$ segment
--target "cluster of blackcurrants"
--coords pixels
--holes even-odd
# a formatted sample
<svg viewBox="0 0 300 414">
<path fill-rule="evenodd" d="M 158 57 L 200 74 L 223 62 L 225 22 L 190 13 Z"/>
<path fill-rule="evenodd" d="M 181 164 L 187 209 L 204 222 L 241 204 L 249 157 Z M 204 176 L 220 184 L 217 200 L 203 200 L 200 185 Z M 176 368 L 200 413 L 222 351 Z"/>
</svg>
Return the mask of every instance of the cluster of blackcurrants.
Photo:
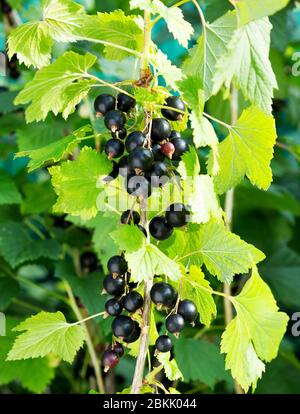
<svg viewBox="0 0 300 414">
<path fill-rule="evenodd" d="M 187 208 L 181 203 L 175 203 L 170 205 L 167 210 L 164 216 L 157 216 L 152 219 L 149 224 L 149 230 L 151 235 L 156 239 L 161 241 L 166 239 L 170 237 L 173 233 L 173 229 L 177 227 L 181 227 L 187 224 L 189 217 L 189 212 Z"/>
<path fill-rule="evenodd" d="M 197 307 L 191 300 L 178 300 L 178 294 L 170 284 L 163 282 L 158 282 L 153 285 L 150 294 L 152 302 L 157 306 L 158 310 L 165 309 L 169 311 L 169 315 L 166 319 L 166 327 L 167 331 L 177 337 L 184 327 L 186 323 L 194 324 L 198 315 Z M 173 344 L 171 338 L 167 335 L 162 335 L 157 338 L 155 346 L 157 351 L 162 352 L 169 352 L 172 348 Z"/>
<path fill-rule="evenodd" d="M 135 313 L 143 307 L 144 300 L 140 293 L 134 289 L 137 285 L 130 282 L 130 275 L 127 263 L 123 256 L 116 255 L 110 258 L 107 265 L 110 274 L 106 276 L 103 282 L 104 293 L 114 296 L 105 303 L 105 311 L 107 315 L 114 317 L 112 324 L 112 330 L 114 337 L 118 338 L 126 343 L 130 343 L 134 342 L 139 338 L 141 331 L 139 324 L 128 315 L 121 315 L 122 311 L 127 311 L 129 315 Z M 118 342 L 112 344 L 103 354 L 102 362 L 105 370 L 112 368 L 118 364 L 119 358 L 124 354 L 123 346 Z"/>
<path fill-rule="evenodd" d="M 180 120 L 185 109 L 183 101 L 178 97 L 171 96 L 167 98 L 165 108 L 162 109 L 162 115 L 166 118 L 155 118 L 149 124 L 147 133 L 140 131 L 133 131 L 127 137 L 126 122 L 126 117 L 125 113 L 129 113 L 135 106 L 136 102 L 134 98 L 124 93 L 119 93 L 117 98 L 107 94 L 102 94 L 96 98 L 94 105 L 96 113 L 103 116 L 105 125 L 111 132 L 112 138 L 107 141 L 105 147 L 105 151 L 109 159 L 119 159 L 118 162 L 114 162 L 114 167 L 107 180 L 114 179 L 120 174 L 127 179 L 125 183 L 128 193 L 134 196 L 146 198 L 150 196 L 152 187 L 159 187 L 165 184 L 169 178 L 169 170 L 167 164 L 163 161 L 167 158 L 174 160 L 179 160 L 183 153 L 188 150 L 188 144 L 181 136 L 179 132 L 172 130 L 171 126 L 168 120 Z M 123 141 L 126 137 L 125 145 Z M 124 154 L 126 148 L 127 155 Z"/>
</svg>

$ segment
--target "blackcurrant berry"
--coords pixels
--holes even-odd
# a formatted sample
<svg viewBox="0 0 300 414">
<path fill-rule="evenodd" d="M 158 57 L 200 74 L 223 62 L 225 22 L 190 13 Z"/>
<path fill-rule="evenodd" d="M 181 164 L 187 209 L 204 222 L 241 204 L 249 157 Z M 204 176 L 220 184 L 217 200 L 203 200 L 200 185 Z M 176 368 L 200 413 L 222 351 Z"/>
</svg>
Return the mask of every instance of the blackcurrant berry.
<svg viewBox="0 0 300 414">
<path fill-rule="evenodd" d="M 167 222 L 165 218 L 161 216 L 158 216 L 153 218 L 150 222 L 149 229 L 150 233 L 155 239 L 160 240 L 164 240 L 168 238 L 172 235 L 173 231 L 173 229 Z"/>
<path fill-rule="evenodd" d="M 188 151 L 189 146 L 185 140 L 181 138 L 175 138 L 170 141 L 174 146 L 175 147 L 175 151 L 172 158 L 174 160 L 179 160 L 184 153 L 184 152 Z"/>
<path fill-rule="evenodd" d="M 186 108 L 184 103 L 179 97 L 173 96 L 171 96 L 166 99 L 166 106 L 176 109 L 180 111 L 184 112 Z M 183 114 L 177 111 L 171 109 L 163 108 L 162 111 L 163 116 L 168 119 L 172 121 L 177 121 L 182 119 L 183 115 Z"/>
<path fill-rule="evenodd" d="M 136 197 L 148 198 L 151 194 L 151 187 L 150 183 L 147 179 L 147 178 L 143 176 L 139 176 L 132 174 L 133 175 L 128 175 L 127 180 L 125 183 L 126 188 L 128 193 L 133 196 Z"/>
<path fill-rule="evenodd" d="M 110 299 L 105 303 L 105 309 L 107 313 L 111 316 L 117 316 L 121 314 L 123 308 L 121 302 L 114 298 Z"/>
<path fill-rule="evenodd" d="M 154 143 L 158 142 L 163 141 L 169 138 L 171 133 L 171 127 L 169 123 L 166 119 L 162 118 L 155 118 L 157 119 L 153 119 L 152 123 L 151 132 L 151 138 Z"/>
<path fill-rule="evenodd" d="M 121 256 L 120 255 L 116 255 L 116 256 L 111 257 L 108 262 L 107 265 L 109 272 L 113 275 L 122 275 L 126 273 L 128 269 L 127 263 L 125 259 Z"/>
<path fill-rule="evenodd" d="M 168 332 L 173 333 L 175 334 L 180 332 L 183 330 L 185 322 L 184 323 L 184 318 L 179 314 L 172 314 L 174 315 L 170 315 L 166 320 L 166 327 L 168 331 Z"/>
<path fill-rule="evenodd" d="M 152 150 L 155 162 L 156 161 L 161 161 L 161 162 L 165 159 L 165 155 L 162 153 L 161 149 L 161 145 L 159 144 L 154 144 L 152 148 Z"/>
<path fill-rule="evenodd" d="M 133 333 L 135 328 L 135 324 L 133 320 L 130 317 L 121 315 L 116 317 L 112 323 L 112 331 L 114 336 L 121 338 L 126 338 L 130 337 Z"/>
<path fill-rule="evenodd" d="M 120 296 L 123 294 L 125 287 L 125 283 L 123 279 L 119 277 L 115 278 L 113 276 L 109 275 L 104 278 L 103 282 L 103 286 L 106 292 L 111 295 L 116 296 Z"/>
<path fill-rule="evenodd" d="M 108 350 L 112 350 L 116 352 L 119 358 L 121 358 L 124 354 L 124 350 L 123 345 L 118 342 L 117 342 L 113 344 L 108 347 Z"/>
<path fill-rule="evenodd" d="M 155 161 L 150 171 L 147 175 L 152 187 L 157 187 L 162 186 L 167 183 L 167 182 L 169 178 L 169 174 L 167 166 L 162 162 L 157 161 L 156 163 Z"/>
<path fill-rule="evenodd" d="M 135 172 L 129 168 L 128 161 L 128 155 L 121 157 L 118 164 L 119 168 L 119 174 L 124 177 L 125 177 L 129 174 L 133 174 Z"/>
<path fill-rule="evenodd" d="M 146 148 L 138 147 L 128 154 L 128 163 L 130 168 L 133 169 L 138 169 L 144 171 L 151 169 L 154 159 L 154 157 L 152 151 Z"/>
<path fill-rule="evenodd" d="M 124 152 L 124 146 L 123 142 L 117 139 L 111 139 L 107 141 L 105 147 L 105 151 L 109 159 L 115 158 L 119 158 Z"/>
<path fill-rule="evenodd" d="M 189 212 L 185 206 L 181 203 L 175 203 L 171 205 L 170 205 L 167 210 L 165 215 L 167 223 L 171 226 L 174 227 L 180 227 L 185 225 L 188 221 L 189 216 Z"/>
<path fill-rule="evenodd" d="M 176 138 L 182 138 L 180 132 L 174 130 L 171 132 L 170 139 L 170 140 Z"/>
<path fill-rule="evenodd" d="M 118 110 L 111 110 L 106 113 L 104 120 L 105 126 L 113 132 L 115 132 L 123 128 L 125 124 L 126 120 L 124 113 Z"/>
<path fill-rule="evenodd" d="M 114 109 L 115 107 L 115 99 L 112 95 L 106 94 L 100 94 L 96 99 L 94 103 L 94 108 L 96 112 L 101 114 L 104 115 L 109 111 Z"/>
<path fill-rule="evenodd" d="M 139 131 L 135 131 L 128 135 L 125 145 L 126 145 L 126 150 L 129 152 L 133 151 L 134 149 L 138 147 L 142 147 L 145 141 L 145 137 L 143 133 Z"/>
<path fill-rule="evenodd" d="M 196 319 L 198 315 L 198 314 L 197 308 L 193 301 L 187 300 L 183 300 L 179 302 L 178 310 L 178 314 L 179 314 L 184 318 L 185 322 L 193 323 Z"/>
<path fill-rule="evenodd" d="M 97 256 L 92 252 L 84 252 L 80 257 L 80 263 L 82 268 L 91 272 L 97 269 L 97 262 L 98 264 Z"/>
<path fill-rule="evenodd" d="M 136 100 L 128 95 L 123 93 L 119 93 L 117 97 L 117 108 L 121 111 L 125 112 L 129 112 L 132 108 L 133 109 L 136 103 Z"/>
<path fill-rule="evenodd" d="M 126 210 L 128 211 L 124 211 L 121 216 L 121 223 L 124 224 L 129 224 L 133 221 L 134 224 L 139 224 L 140 220 L 140 216 L 139 213 L 133 210 Z"/>
<path fill-rule="evenodd" d="M 114 138 L 121 139 L 125 139 L 127 135 L 127 131 L 126 128 L 121 128 L 121 129 L 111 133 L 112 137 Z"/>
<path fill-rule="evenodd" d="M 119 362 L 119 358 L 116 351 L 112 350 L 106 350 L 103 355 L 102 359 L 102 363 L 104 367 L 104 371 L 106 372 L 110 369 L 114 368 Z"/>
<path fill-rule="evenodd" d="M 173 143 L 171 142 L 165 142 L 161 147 L 161 152 L 170 159 L 172 159 L 175 152 L 175 147 Z"/>
<path fill-rule="evenodd" d="M 129 293 L 123 298 L 123 306 L 125 309 L 126 310 L 131 313 L 135 312 L 143 306 L 143 298 L 140 294 L 140 293 L 136 291 L 133 291 Z"/>
<path fill-rule="evenodd" d="M 156 305 L 160 305 L 169 308 L 173 306 L 176 302 L 177 298 L 177 294 L 174 288 L 170 285 L 164 282 L 159 282 L 154 284 L 151 290 L 150 295 L 152 302 L 156 304 Z"/>
<path fill-rule="evenodd" d="M 171 339 L 169 336 L 165 335 L 162 335 L 158 337 L 156 341 L 155 346 L 158 351 L 163 353 L 168 352 L 172 349 L 173 344 Z"/>
<path fill-rule="evenodd" d="M 136 341 L 140 336 L 141 332 L 141 329 L 139 325 L 135 320 L 134 323 L 134 327 L 133 332 L 128 336 L 123 338 L 124 342 L 128 343 L 132 343 Z"/>
</svg>

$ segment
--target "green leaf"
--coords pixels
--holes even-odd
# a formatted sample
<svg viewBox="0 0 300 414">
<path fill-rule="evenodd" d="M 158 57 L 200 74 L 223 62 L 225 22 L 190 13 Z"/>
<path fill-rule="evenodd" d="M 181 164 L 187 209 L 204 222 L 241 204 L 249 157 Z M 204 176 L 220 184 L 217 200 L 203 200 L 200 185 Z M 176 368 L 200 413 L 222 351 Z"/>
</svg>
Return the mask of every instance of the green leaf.
<svg viewBox="0 0 300 414">
<path fill-rule="evenodd" d="M 22 199 L 17 187 L 13 180 L 4 170 L 0 170 L 0 205 L 11 204 L 20 204 Z"/>
<path fill-rule="evenodd" d="M 160 49 L 156 49 L 158 50 L 150 54 L 150 62 L 153 66 L 157 75 L 162 76 L 166 82 L 172 89 L 176 90 L 178 89 L 177 82 L 182 79 L 182 73 L 180 69 L 176 66 L 172 64 L 172 63 L 164 53 Z"/>
<path fill-rule="evenodd" d="M 254 20 L 257 20 L 274 14 L 278 11 L 287 6 L 290 0 L 279 0 L 275 1 L 271 0 L 264 0 L 263 2 L 259 0 L 239 0 L 237 1 L 231 0 L 235 7 L 236 8 L 239 22 L 240 25 L 244 25 Z"/>
<path fill-rule="evenodd" d="M 189 22 L 185 21 L 182 11 L 179 7 L 168 7 L 163 4 L 160 0 L 152 0 L 154 1 L 146 0 L 130 0 L 130 6 L 132 9 L 137 8 L 148 11 L 155 15 L 157 14 L 163 18 L 167 22 L 168 29 L 181 45 L 186 48 L 188 47 L 188 42 L 193 34 L 194 30 L 192 26 Z"/>
<path fill-rule="evenodd" d="M 103 275 L 98 272 L 94 272 L 87 275 L 87 278 L 77 276 L 74 268 L 72 264 L 68 262 L 64 261 L 59 261 L 55 267 L 55 276 L 62 280 L 67 281 L 70 285 L 75 295 L 80 298 L 80 300 L 90 315 L 96 314 L 103 309 L 107 298 L 100 294 L 101 288 L 101 280 L 103 279 Z M 100 318 L 100 322 L 104 319 Z"/>
<path fill-rule="evenodd" d="M 54 62 L 48 66 L 39 70 L 31 81 L 27 83 L 24 89 L 20 92 L 15 101 L 16 104 L 24 104 L 31 103 L 26 110 L 26 121 L 29 122 L 44 120 L 51 110 L 55 115 L 62 113 L 65 119 L 74 111 L 76 106 L 87 94 L 95 81 L 84 79 L 86 71 L 93 66 L 96 61 L 96 56 L 89 53 L 81 55 L 71 51 L 67 51 Z M 70 102 L 70 94 L 72 91 L 72 99 Z"/>
<path fill-rule="evenodd" d="M 208 100 L 212 93 L 213 83 L 213 79 L 216 67 L 220 58 L 226 53 L 227 45 L 232 37 L 237 25 L 236 20 L 236 16 L 234 12 L 229 12 L 214 22 L 206 24 L 206 33 L 201 35 L 195 46 L 190 50 L 189 55 L 183 66 L 183 70 L 185 74 L 199 77 L 202 81 L 202 86 L 204 84 L 205 100 Z"/>
<path fill-rule="evenodd" d="M 105 216 L 103 213 L 99 212 L 95 220 L 96 221 L 92 240 L 93 241 L 94 249 L 97 253 L 97 255 L 103 267 L 105 267 L 110 257 L 118 253 L 118 248 L 116 244 L 110 236 L 109 238 L 110 233 L 116 228 L 120 220 L 119 216 Z"/>
<path fill-rule="evenodd" d="M 47 358 L 39 358 L 32 360 L 10 361 L 6 361 L 7 355 L 13 344 L 15 336 L 10 329 L 7 332 L 5 337 L 0 337 L 0 385 L 5 385 L 17 380 L 21 383 L 22 387 L 34 393 L 42 393 L 50 383 L 54 377 L 55 372 L 53 367 L 51 367 L 51 361 Z M 11 325 L 15 326 L 16 323 L 8 319 L 7 328 Z"/>
<path fill-rule="evenodd" d="M 62 42 L 70 42 L 78 40 L 78 31 L 84 23 L 85 12 L 83 6 L 75 2 L 68 0 L 44 0 L 42 9 L 44 20 L 47 24 L 49 28 L 49 32 L 54 40 Z"/>
<path fill-rule="evenodd" d="M 279 302 L 290 309 L 296 309 L 299 304 L 300 278 L 299 279 L 300 269 L 300 255 L 288 247 L 282 247 L 269 257 L 266 262 L 261 268 L 261 275 L 271 288 L 274 295 Z"/>
<path fill-rule="evenodd" d="M 155 343 L 159 335 L 157 329 L 156 325 L 155 316 L 153 312 L 153 307 L 151 311 L 150 322 L 149 335 L 148 342 L 148 346 L 152 346 L 156 344 Z M 133 343 L 129 344 L 126 345 L 129 349 L 129 355 L 130 355 L 136 358 L 138 356 L 139 352 L 140 342 L 140 337 L 138 340 Z M 142 323 L 142 319 L 140 315 L 135 315 L 135 319 L 140 323 L 140 326 Z"/>
<path fill-rule="evenodd" d="M 153 390 L 154 391 L 152 387 L 148 385 L 144 385 L 140 388 L 139 393 L 140 394 L 153 394 Z M 128 387 L 124 389 L 120 392 L 115 393 L 117 394 L 131 394 L 131 387 Z"/>
<path fill-rule="evenodd" d="M 212 221 L 201 226 L 197 225 L 190 225 L 183 244 L 181 239 L 177 245 L 181 245 L 176 261 L 182 261 L 185 263 L 194 264 L 200 266 L 205 265 L 211 274 L 217 276 L 221 282 L 231 283 L 235 274 L 245 273 L 257 263 L 265 258 L 264 254 L 253 246 L 240 239 L 240 237 L 232 233 L 225 228 L 224 224 Z"/>
<path fill-rule="evenodd" d="M 207 326 L 210 326 L 211 322 L 216 316 L 217 310 L 212 294 L 212 289 L 209 283 L 205 278 L 204 274 L 201 269 L 194 265 L 192 265 L 189 270 L 189 273 L 186 273 L 180 280 L 180 295 L 181 299 L 188 299 L 193 301 L 196 305 L 198 310 L 201 323 Z"/>
<path fill-rule="evenodd" d="M 58 166 L 50 167 L 49 171 L 52 177 L 52 183 L 58 196 L 57 202 L 52 210 L 59 213 L 63 212 L 69 214 L 80 217 L 86 220 L 95 217 L 98 211 L 97 204 L 97 198 L 102 189 L 97 187 L 99 178 L 103 176 L 107 176 L 111 169 L 111 163 L 104 154 L 100 154 L 95 150 L 89 147 L 84 147 L 75 161 L 67 161 Z"/>
<path fill-rule="evenodd" d="M 271 114 L 272 110 L 272 105 L 273 89 L 278 87 L 269 59 L 270 41 L 270 32 L 272 27 L 268 19 L 264 19 L 255 21 L 248 24 L 237 29 L 227 46 L 227 52 L 218 59 L 213 79 L 213 94 L 217 93 L 224 83 L 228 89 L 234 78 L 246 98 L 259 107 L 267 114 Z"/>
<path fill-rule="evenodd" d="M 212 389 L 214 388 L 215 384 L 223 380 L 229 383 L 231 382 L 231 377 L 225 370 L 225 364 L 224 357 L 220 355 L 219 348 L 215 345 L 205 341 L 186 338 L 181 337 L 180 339 L 175 342 L 175 353 L 177 362 L 179 367 L 182 372 L 185 382 L 200 381 L 207 385 Z"/>
<path fill-rule="evenodd" d="M 71 363 L 77 352 L 82 346 L 85 339 L 85 334 L 83 328 L 79 325 L 74 325 L 66 322 L 64 315 L 60 312 L 53 313 L 41 312 L 24 321 L 12 330 L 19 332 L 25 331 L 17 337 L 12 348 L 9 353 L 7 359 L 9 361 L 32 358 L 43 357 L 50 353 L 53 353 L 64 360 Z"/>
<path fill-rule="evenodd" d="M 183 376 L 174 358 L 170 360 L 171 356 L 170 352 L 166 352 L 168 353 L 159 353 L 157 356 L 158 361 L 163 365 L 165 373 L 167 377 L 170 381 L 181 380 L 183 379 Z"/>
<path fill-rule="evenodd" d="M 200 165 L 197 152 L 196 152 L 195 148 L 191 146 L 188 151 L 183 154 L 179 163 L 177 170 L 181 176 L 183 180 L 187 180 L 189 178 L 187 177 L 192 177 L 197 176 L 200 172 Z"/>
<path fill-rule="evenodd" d="M 0 253 L 13 268 L 26 261 L 32 261 L 42 257 L 49 258 L 54 260 L 58 259 L 61 253 L 61 248 L 57 241 L 48 239 L 42 240 L 32 240 L 26 227 L 18 223 L 3 223 L 0 228 Z"/>
<path fill-rule="evenodd" d="M 136 251 L 131 253 L 126 253 L 125 256 L 128 263 L 128 266 L 131 272 L 131 279 L 136 282 L 139 283 L 153 277 L 153 275 L 164 275 L 171 279 L 175 281 L 179 279 L 181 275 L 180 269 L 178 264 L 169 258 L 155 246 L 151 244 L 143 247 Z"/>
<path fill-rule="evenodd" d="M 141 231 L 137 226 L 133 224 L 127 225 L 121 225 L 114 231 L 110 235 L 111 237 L 120 249 L 130 253 L 134 252 L 142 247 L 144 240 L 145 242 L 145 237 Z"/>
<path fill-rule="evenodd" d="M 272 171 L 270 167 L 270 163 L 273 157 L 273 149 L 276 139 L 276 131 L 274 118 L 265 114 L 258 107 L 252 106 L 244 111 L 234 126 L 232 126 L 226 139 L 221 142 L 219 146 L 219 164 L 220 168 L 214 179 L 218 192 L 222 194 L 239 183 L 246 174 L 252 184 L 257 186 L 265 190 L 270 186 L 272 179 Z M 212 156 L 210 156 L 208 165 L 211 172 L 214 164 Z"/>
<path fill-rule="evenodd" d="M 21 207 L 22 214 L 38 214 L 52 211 L 52 207 L 56 201 L 56 196 L 49 179 L 49 181 L 29 183 L 23 186 L 24 198 L 22 202 Z"/>
<path fill-rule="evenodd" d="M 0 300 L 0 310 L 4 310 L 11 302 L 13 298 L 17 296 L 19 294 L 20 288 L 19 283 L 14 279 L 10 277 L 0 277 L 0 293 L 1 291 Z"/>
<path fill-rule="evenodd" d="M 93 41 L 105 44 L 104 51 L 105 57 L 110 60 L 115 60 L 120 61 L 129 56 L 136 53 L 138 55 L 142 51 L 143 43 L 143 32 L 141 28 L 135 21 L 135 16 L 126 16 L 122 10 L 116 10 L 110 13 L 98 13 L 97 16 L 88 16 L 85 20 L 84 24 L 79 30 L 78 35 L 83 38 L 92 41 Z M 121 47 L 114 47 L 114 44 Z"/>
<path fill-rule="evenodd" d="M 28 171 L 31 172 L 35 170 L 40 168 L 46 164 L 55 163 L 61 160 L 69 155 L 71 155 L 80 142 L 80 141 L 85 139 L 87 133 L 92 131 L 92 127 L 90 125 L 86 125 L 76 130 L 72 134 L 58 140 L 38 149 L 23 151 L 16 154 L 15 157 L 22 157 L 27 156 L 31 159 L 28 165 Z"/>
<path fill-rule="evenodd" d="M 260 277 L 256 269 L 253 269 L 252 275 L 245 285 L 241 293 L 237 296 L 230 298 L 237 312 L 237 316 L 230 322 L 222 336 L 221 352 L 226 354 L 226 369 L 230 369 L 233 376 L 246 392 L 247 392 L 251 385 L 254 392 L 258 380 L 261 376 L 265 369 L 264 361 L 268 362 L 276 357 L 280 343 L 285 332 L 288 320 L 288 316 L 284 313 L 279 311 L 270 289 Z"/>
<path fill-rule="evenodd" d="M 44 22 L 32 22 L 26 23 L 14 29 L 10 34 L 8 40 L 8 55 L 10 60 L 14 54 L 16 54 L 20 63 L 24 63 L 29 68 L 32 64 L 34 67 L 41 68 L 49 64 L 51 57 L 51 52 L 53 44 L 53 41 L 49 33 L 49 26 Z"/>
<path fill-rule="evenodd" d="M 79 29 L 83 24 L 85 15 L 83 7 L 77 3 L 67 0 L 43 0 L 42 7 L 43 21 L 35 21 L 23 24 L 12 31 L 8 39 L 8 54 L 10 59 L 16 52 L 19 61 L 29 67 L 32 65 L 38 68 L 42 68 L 50 63 L 52 46 L 54 40 L 62 42 L 68 42 L 75 41 L 78 37 L 77 33 Z"/>
</svg>

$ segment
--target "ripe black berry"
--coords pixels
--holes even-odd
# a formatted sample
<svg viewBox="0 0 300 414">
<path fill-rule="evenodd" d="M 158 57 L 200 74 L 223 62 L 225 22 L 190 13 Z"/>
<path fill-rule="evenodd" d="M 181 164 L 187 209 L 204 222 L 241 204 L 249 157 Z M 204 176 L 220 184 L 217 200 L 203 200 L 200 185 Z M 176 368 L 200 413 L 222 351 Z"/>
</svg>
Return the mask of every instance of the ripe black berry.
<svg viewBox="0 0 300 414">
<path fill-rule="evenodd" d="M 115 278 L 113 276 L 109 275 L 104 278 L 103 282 L 103 286 L 106 292 L 111 295 L 116 296 L 120 296 L 124 293 L 125 283 L 123 279 L 119 277 Z"/>
<path fill-rule="evenodd" d="M 107 265 L 109 272 L 113 275 L 122 275 L 126 273 L 128 269 L 127 263 L 125 259 L 121 256 L 118 255 L 111 257 L 108 262 Z"/>
<path fill-rule="evenodd" d="M 128 161 L 128 155 L 121 157 L 118 164 L 119 168 L 119 174 L 124 177 L 125 177 L 129 174 L 133 174 L 135 172 L 129 168 Z"/>
<path fill-rule="evenodd" d="M 127 132 L 126 128 L 122 128 L 116 131 L 111 133 L 112 137 L 114 138 L 121 139 L 125 139 L 127 134 Z"/>
<path fill-rule="evenodd" d="M 126 338 L 130 337 L 133 333 L 135 328 L 135 324 L 133 320 L 130 317 L 121 315 L 122 316 L 117 316 L 112 323 L 112 331 L 114 336 L 122 338 Z"/>
<path fill-rule="evenodd" d="M 162 335 L 158 337 L 156 341 L 155 346 L 158 351 L 163 353 L 168 352 L 171 350 L 173 345 L 170 337 L 166 335 Z"/>
<path fill-rule="evenodd" d="M 126 120 L 124 113 L 118 110 L 111 110 L 106 113 L 104 120 L 105 126 L 113 132 L 115 132 L 123 128 L 125 124 Z"/>
<path fill-rule="evenodd" d="M 166 106 L 168 106 L 176 109 L 180 111 L 184 112 L 186 108 L 184 103 L 179 97 L 173 96 L 171 96 L 166 99 Z M 165 108 L 163 108 L 162 111 L 163 116 L 168 119 L 172 121 L 176 121 L 181 120 L 183 116 L 180 112 L 173 110 Z"/>
<path fill-rule="evenodd" d="M 133 196 L 136 197 L 148 198 L 151 194 L 151 186 L 149 182 L 146 177 L 142 176 L 138 176 L 133 174 L 129 175 L 128 174 L 127 180 L 125 183 L 126 188 L 128 193 Z"/>
<path fill-rule="evenodd" d="M 136 341 L 139 337 L 141 333 L 141 329 L 139 325 L 135 320 L 134 322 L 134 328 L 131 334 L 123 339 L 125 343 L 132 343 Z"/>
<path fill-rule="evenodd" d="M 133 221 L 134 224 L 139 224 L 140 220 L 140 216 L 139 213 L 133 210 L 126 210 L 128 211 L 124 211 L 121 216 L 121 223 L 124 224 L 129 224 Z"/>
<path fill-rule="evenodd" d="M 128 95 L 123 93 L 119 93 L 117 97 L 117 108 L 121 111 L 125 112 L 129 112 L 132 108 L 133 109 L 136 103 L 136 100 Z"/>
<path fill-rule="evenodd" d="M 175 147 L 175 151 L 172 158 L 175 160 L 179 160 L 183 154 L 184 152 L 188 151 L 188 147 L 189 147 L 187 143 L 184 139 L 180 138 L 175 138 L 170 141 L 174 146 Z"/>
<path fill-rule="evenodd" d="M 156 304 L 156 305 L 160 305 L 164 306 L 168 308 L 172 307 L 175 303 L 177 299 L 177 294 L 174 288 L 170 285 L 164 282 L 159 282 L 154 284 L 151 290 L 150 295 L 152 302 Z"/>
<path fill-rule="evenodd" d="M 105 309 L 107 313 L 111 316 L 117 316 L 121 314 L 123 308 L 121 302 L 114 298 L 110 299 L 105 303 Z"/>
<path fill-rule="evenodd" d="M 158 187 L 164 185 L 168 181 L 169 177 L 168 169 L 166 165 L 162 162 L 157 161 L 156 163 L 155 161 L 147 177 L 148 178 L 150 182 L 152 187 Z"/>
<path fill-rule="evenodd" d="M 133 291 L 129 293 L 123 298 L 123 306 L 127 311 L 131 313 L 135 312 L 143 306 L 143 297 L 137 291 Z"/>
<path fill-rule="evenodd" d="M 165 215 L 167 223 L 171 226 L 174 227 L 180 227 L 185 225 L 188 221 L 189 213 L 185 206 L 181 203 L 175 203 L 171 205 L 170 205 L 167 210 Z"/>
<path fill-rule="evenodd" d="M 169 138 L 171 133 L 171 127 L 169 123 L 166 119 L 162 118 L 155 118 L 157 119 L 153 119 L 152 124 L 151 133 L 151 137 L 152 141 L 156 143 L 162 141 L 163 141 Z"/>
<path fill-rule="evenodd" d="M 168 238 L 172 235 L 173 231 L 173 228 L 169 225 L 164 217 L 160 216 L 156 217 L 154 217 L 150 222 L 149 229 L 150 233 L 155 239 L 160 240 L 164 240 Z"/>
<path fill-rule="evenodd" d="M 174 144 L 170 142 L 165 142 L 161 147 L 161 152 L 170 159 L 172 159 L 175 152 L 175 148 Z"/>
<path fill-rule="evenodd" d="M 94 103 L 94 108 L 96 112 L 101 114 L 104 115 L 109 111 L 114 109 L 115 107 L 115 99 L 112 95 L 106 94 L 100 94 L 96 99 Z"/>
<path fill-rule="evenodd" d="M 146 148 L 138 147 L 128 154 L 128 163 L 130 168 L 133 169 L 138 169 L 144 171 L 149 170 L 151 167 L 154 160 L 153 154 L 151 150 L 150 150 Z"/>
<path fill-rule="evenodd" d="M 161 145 L 159 144 L 154 144 L 152 148 L 152 150 L 155 162 L 156 161 L 161 161 L 161 162 L 165 159 L 165 155 L 162 153 L 161 149 Z"/>
<path fill-rule="evenodd" d="M 117 139 L 111 139 L 107 141 L 105 147 L 105 151 L 109 159 L 115 158 L 119 158 L 124 152 L 124 146 L 123 142 Z"/>
<path fill-rule="evenodd" d="M 170 315 L 166 320 L 166 327 L 168 331 L 168 332 L 176 334 L 182 331 L 184 327 L 184 318 L 179 314 L 172 314 L 174 315 Z"/>
<path fill-rule="evenodd" d="M 174 130 L 171 132 L 170 139 L 171 140 L 175 138 L 182 138 L 180 132 Z"/>
<path fill-rule="evenodd" d="M 142 147 L 145 141 L 145 137 L 143 133 L 139 131 L 135 131 L 128 135 L 128 136 L 125 143 L 126 147 L 126 150 L 129 152 L 133 151 L 134 149 L 138 147 Z"/>
<path fill-rule="evenodd" d="M 123 345 L 118 342 L 117 342 L 113 344 L 108 347 L 108 350 L 112 350 L 116 352 L 119 358 L 121 358 L 124 354 L 124 350 Z"/>
<path fill-rule="evenodd" d="M 106 372 L 110 369 L 115 367 L 119 362 L 119 358 L 116 351 L 112 350 L 106 350 L 103 355 L 102 359 L 102 363 L 104 367 L 104 371 Z"/>
<path fill-rule="evenodd" d="M 97 261 L 98 263 L 97 256 L 92 252 L 84 252 L 80 257 L 80 262 L 81 266 L 84 270 L 91 271 L 89 272 L 96 270 L 97 266 Z"/>
<path fill-rule="evenodd" d="M 184 300 L 179 302 L 178 310 L 178 314 L 179 314 L 184 318 L 185 322 L 193 323 L 196 319 L 198 315 L 197 307 L 196 306 L 193 301 L 188 300 Z"/>
</svg>

